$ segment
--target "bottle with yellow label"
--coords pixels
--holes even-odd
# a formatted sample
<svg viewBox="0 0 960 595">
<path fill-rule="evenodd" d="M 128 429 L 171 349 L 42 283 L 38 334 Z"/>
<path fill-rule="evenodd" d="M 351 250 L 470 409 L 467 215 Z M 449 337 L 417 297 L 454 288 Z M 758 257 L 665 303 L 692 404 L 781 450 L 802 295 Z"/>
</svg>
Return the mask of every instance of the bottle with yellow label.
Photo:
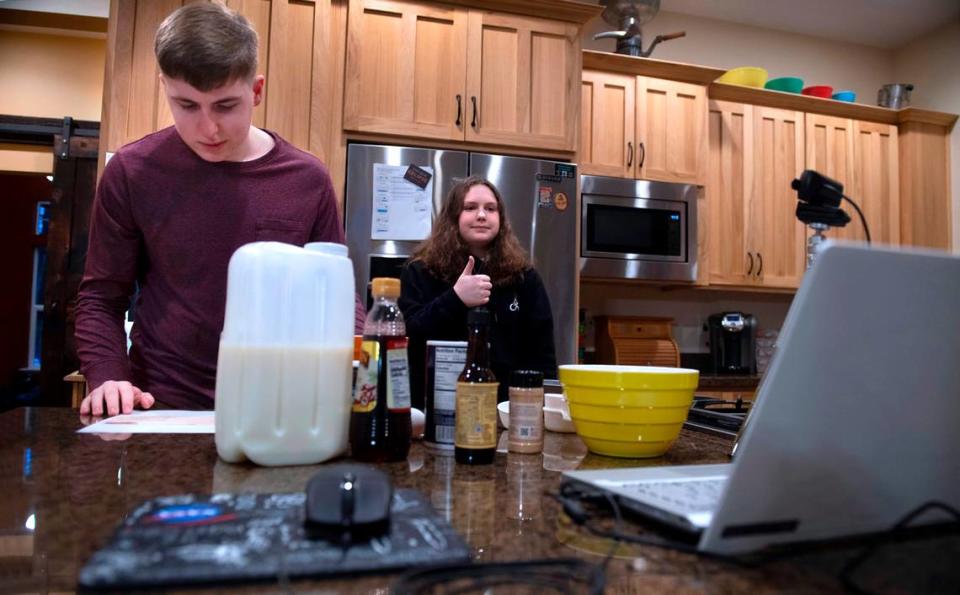
<svg viewBox="0 0 960 595">
<path fill-rule="evenodd" d="M 493 462 L 496 448 L 497 399 L 498 383 L 490 367 L 490 349 L 487 335 L 490 322 L 490 313 L 485 307 L 471 309 L 468 315 L 468 348 L 465 366 L 457 381 L 455 411 L 455 459 L 458 463 L 475 464 L 488 464 Z"/>
<path fill-rule="evenodd" d="M 394 278 L 374 278 L 371 285 L 374 304 L 365 321 L 351 415 L 350 434 L 351 455 L 353 459 L 366 462 L 380 462 L 401 461 L 407 458 L 411 443 L 410 391 L 405 324 L 396 300 L 400 293 L 400 281 Z"/>
</svg>

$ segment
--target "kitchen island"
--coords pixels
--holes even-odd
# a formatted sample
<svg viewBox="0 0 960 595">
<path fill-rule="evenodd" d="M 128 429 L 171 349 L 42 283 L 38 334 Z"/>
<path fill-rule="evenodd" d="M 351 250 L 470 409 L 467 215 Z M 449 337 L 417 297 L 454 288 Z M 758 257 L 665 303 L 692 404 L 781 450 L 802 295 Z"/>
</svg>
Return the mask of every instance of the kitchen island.
<svg viewBox="0 0 960 595">
<path fill-rule="evenodd" d="M 100 436 L 75 433 L 83 425 L 74 410 L 62 408 L 22 408 L 0 414 L 0 592 L 59 592 L 75 590 L 78 571 L 94 552 L 108 541 L 118 523 L 142 501 L 156 496 L 186 493 L 253 492 L 257 493 L 301 491 L 319 466 L 263 468 L 248 464 L 232 465 L 218 460 L 212 435 L 166 435 Z M 613 544 L 572 524 L 549 493 L 558 490 L 562 470 L 621 466 L 725 463 L 731 441 L 686 429 L 664 457 L 646 460 L 620 460 L 588 454 L 576 435 L 548 433 L 544 455 L 497 454 L 494 465 L 466 467 L 416 441 L 406 462 L 378 466 L 392 477 L 395 487 L 418 489 L 467 541 L 476 562 L 572 557 L 601 564 Z M 754 566 L 738 566 L 685 553 L 638 545 L 618 545 L 607 568 L 607 593 L 676 592 L 842 592 L 843 586 L 837 577 L 844 564 L 862 551 L 858 543 L 795 552 Z M 956 592 L 960 579 L 954 559 L 960 554 L 960 536 L 940 533 L 881 548 L 855 574 L 858 584 L 871 591 Z M 219 586 L 220 592 L 300 592 L 385 593 L 399 575 L 384 574 L 353 577 Z M 624 532 L 643 532 L 644 528 L 627 521 Z"/>
</svg>

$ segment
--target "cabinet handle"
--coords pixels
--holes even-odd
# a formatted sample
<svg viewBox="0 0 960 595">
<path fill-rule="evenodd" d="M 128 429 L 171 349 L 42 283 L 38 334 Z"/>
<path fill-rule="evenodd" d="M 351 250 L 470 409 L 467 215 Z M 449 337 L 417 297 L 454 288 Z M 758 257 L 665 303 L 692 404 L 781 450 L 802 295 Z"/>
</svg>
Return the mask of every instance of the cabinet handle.
<svg viewBox="0 0 960 595">
<path fill-rule="evenodd" d="M 628 151 L 627 152 L 627 159 L 626 166 L 629 167 L 631 166 L 633 158 L 633 146 L 632 141 L 628 141 L 627 146 Z"/>
<path fill-rule="evenodd" d="M 760 277 L 762 273 L 763 265 L 762 254 L 758 252 L 757 255 L 759 263 L 757 273 L 756 272 L 757 277 Z"/>
<path fill-rule="evenodd" d="M 754 260 L 751 251 L 746 254 L 748 255 L 749 263 L 748 267 L 747 276 L 750 276 L 752 272 L 754 264 Z"/>
<path fill-rule="evenodd" d="M 638 167 L 642 169 L 645 159 L 645 147 L 643 142 L 639 142 L 639 151 L 640 155 L 638 163 Z"/>
<path fill-rule="evenodd" d="M 472 105 L 473 109 L 472 121 L 471 125 L 475 130 L 478 126 L 478 116 L 477 101 L 476 96 L 471 96 Z"/>
<path fill-rule="evenodd" d="M 461 104 L 462 98 L 460 94 L 456 94 L 457 109 L 457 113 L 456 120 L 455 124 L 457 128 L 461 127 L 461 120 L 462 106 Z"/>
</svg>

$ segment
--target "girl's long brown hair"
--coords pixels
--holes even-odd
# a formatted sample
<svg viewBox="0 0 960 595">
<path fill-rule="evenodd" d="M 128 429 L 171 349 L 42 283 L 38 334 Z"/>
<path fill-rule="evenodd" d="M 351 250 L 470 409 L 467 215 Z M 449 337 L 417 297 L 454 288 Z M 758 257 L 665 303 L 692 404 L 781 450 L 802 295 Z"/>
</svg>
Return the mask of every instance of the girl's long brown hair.
<svg viewBox="0 0 960 595">
<path fill-rule="evenodd" d="M 471 187 L 482 184 L 490 189 L 496 199 L 500 222 L 499 232 L 488 247 L 487 256 L 483 264 L 477 263 L 474 269 L 489 276 L 494 285 L 503 285 L 520 276 L 531 266 L 524 250 L 520 245 L 508 221 L 500 192 L 494 185 L 483 177 L 474 175 L 467 178 L 453 187 L 446 197 L 441 211 L 435 223 L 430 237 L 417 248 L 413 256 L 412 261 L 422 261 L 435 276 L 451 284 L 455 283 L 465 267 L 470 254 L 469 248 L 459 234 L 459 218 L 463 208 L 465 197 Z"/>
</svg>

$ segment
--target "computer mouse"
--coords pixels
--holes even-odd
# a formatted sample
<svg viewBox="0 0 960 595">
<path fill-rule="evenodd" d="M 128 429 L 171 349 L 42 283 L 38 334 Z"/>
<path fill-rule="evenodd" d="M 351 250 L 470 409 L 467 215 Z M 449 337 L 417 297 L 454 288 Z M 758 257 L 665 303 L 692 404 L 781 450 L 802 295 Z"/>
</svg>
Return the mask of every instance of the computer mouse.
<svg viewBox="0 0 960 595">
<path fill-rule="evenodd" d="M 309 537 L 323 539 L 339 543 L 347 542 L 355 543 L 383 535 L 390 530 L 390 508 L 393 492 L 391 481 L 385 473 L 368 466 L 349 464 L 338 464 L 324 467 L 309 480 L 306 489 L 305 514 L 305 528 Z"/>
</svg>

